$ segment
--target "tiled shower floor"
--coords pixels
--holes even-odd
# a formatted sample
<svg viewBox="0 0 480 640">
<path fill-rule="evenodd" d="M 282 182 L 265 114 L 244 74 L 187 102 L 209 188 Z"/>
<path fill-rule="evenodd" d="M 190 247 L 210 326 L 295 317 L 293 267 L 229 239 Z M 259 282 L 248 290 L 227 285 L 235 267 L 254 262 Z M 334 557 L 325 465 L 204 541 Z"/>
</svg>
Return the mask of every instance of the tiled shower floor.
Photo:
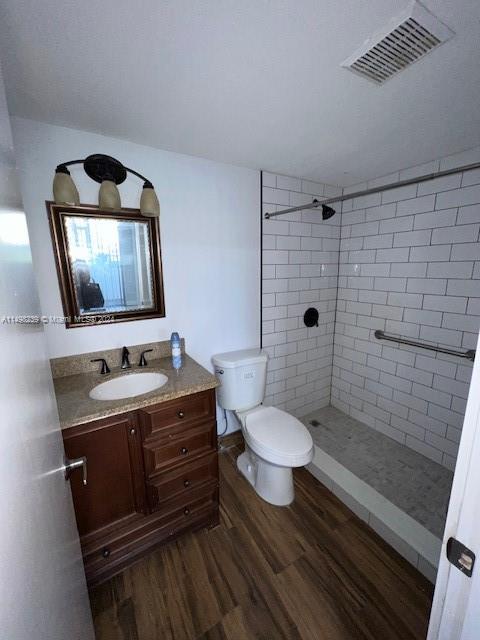
<svg viewBox="0 0 480 640">
<path fill-rule="evenodd" d="M 308 427 L 315 444 L 338 462 L 422 525 L 437 537 L 442 538 L 453 477 L 453 473 L 447 469 L 331 406 L 316 411 L 302 418 L 302 422 Z M 320 424 L 316 428 L 309 423 L 316 419 Z"/>
</svg>

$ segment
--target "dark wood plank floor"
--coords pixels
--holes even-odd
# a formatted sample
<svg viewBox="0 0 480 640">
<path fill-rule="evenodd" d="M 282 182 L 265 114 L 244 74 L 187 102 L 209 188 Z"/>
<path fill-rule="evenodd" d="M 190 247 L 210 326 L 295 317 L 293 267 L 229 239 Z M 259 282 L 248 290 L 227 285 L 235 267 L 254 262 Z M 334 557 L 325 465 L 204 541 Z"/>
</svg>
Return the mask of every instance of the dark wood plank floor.
<svg viewBox="0 0 480 640">
<path fill-rule="evenodd" d="M 215 529 L 188 535 L 148 556 L 118 576 L 91 591 L 91 597 L 97 640 L 396 640 L 425 639 L 433 589 L 428 582 L 321 484 L 303 469 L 295 471 L 296 501 L 288 508 L 273 507 L 261 500 L 236 470 L 235 461 L 241 450 L 238 443 L 220 455 L 221 477 L 221 525 Z"/>
</svg>

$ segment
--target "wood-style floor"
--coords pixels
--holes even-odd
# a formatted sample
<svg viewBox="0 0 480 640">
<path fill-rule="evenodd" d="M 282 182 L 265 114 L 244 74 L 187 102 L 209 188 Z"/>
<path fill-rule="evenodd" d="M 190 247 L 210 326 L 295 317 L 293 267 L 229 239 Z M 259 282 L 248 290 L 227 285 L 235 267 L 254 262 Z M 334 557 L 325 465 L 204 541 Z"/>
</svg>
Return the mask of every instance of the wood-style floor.
<svg viewBox="0 0 480 640">
<path fill-rule="evenodd" d="M 220 455 L 221 477 L 221 526 L 188 535 L 148 556 L 118 576 L 92 590 L 91 597 L 97 640 L 358 640 L 396 640 L 425 639 L 433 589 L 427 581 L 310 474 L 302 469 L 295 472 L 296 501 L 288 508 L 273 507 L 261 500 L 236 470 L 235 461 L 241 449 L 237 444 Z"/>
</svg>

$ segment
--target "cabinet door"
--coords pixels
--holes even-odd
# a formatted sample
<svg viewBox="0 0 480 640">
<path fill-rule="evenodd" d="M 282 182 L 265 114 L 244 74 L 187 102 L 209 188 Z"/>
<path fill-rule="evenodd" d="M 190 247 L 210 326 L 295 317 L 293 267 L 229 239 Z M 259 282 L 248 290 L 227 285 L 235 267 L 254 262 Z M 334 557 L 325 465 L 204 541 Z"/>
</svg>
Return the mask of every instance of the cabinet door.
<svg viewBox="0 0 480 640">
<path fill-rule="evenodd" d="M 65 451 L 68 458 L 87 457 L 87 485 L 83 484 L 81 471 L 71 474 L 71 485 L 78 529 L 83 542 L 94 537 L 105 535 L 142 517 L 145 511 L 145 493 L 140 433 L 133 415 L 124 414 L 68 429 L 63 432 Z"/>
</svg>

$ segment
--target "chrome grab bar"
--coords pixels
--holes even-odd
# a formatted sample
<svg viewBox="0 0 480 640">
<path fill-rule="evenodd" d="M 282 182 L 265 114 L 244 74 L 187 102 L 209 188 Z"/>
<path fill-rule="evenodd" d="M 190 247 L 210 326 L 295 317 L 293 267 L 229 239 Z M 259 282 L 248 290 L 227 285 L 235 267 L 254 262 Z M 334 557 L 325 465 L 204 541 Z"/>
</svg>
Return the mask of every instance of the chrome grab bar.
<svg viewBox="0 0 480 640">
<path fill-rule="evenodd" d="M 463 352 L 441 347 L 426 344 L 405 338 L 393 336 L 386 334 L 381 330 L 376 330 L 374 335 L 377 340 L 385 340 L 395 342 L 425 349 L 450 355 L 456 356 L 470 360 L 473 362 L 475 360 L 476 352 L 474 349 Z"/>
</svg>

